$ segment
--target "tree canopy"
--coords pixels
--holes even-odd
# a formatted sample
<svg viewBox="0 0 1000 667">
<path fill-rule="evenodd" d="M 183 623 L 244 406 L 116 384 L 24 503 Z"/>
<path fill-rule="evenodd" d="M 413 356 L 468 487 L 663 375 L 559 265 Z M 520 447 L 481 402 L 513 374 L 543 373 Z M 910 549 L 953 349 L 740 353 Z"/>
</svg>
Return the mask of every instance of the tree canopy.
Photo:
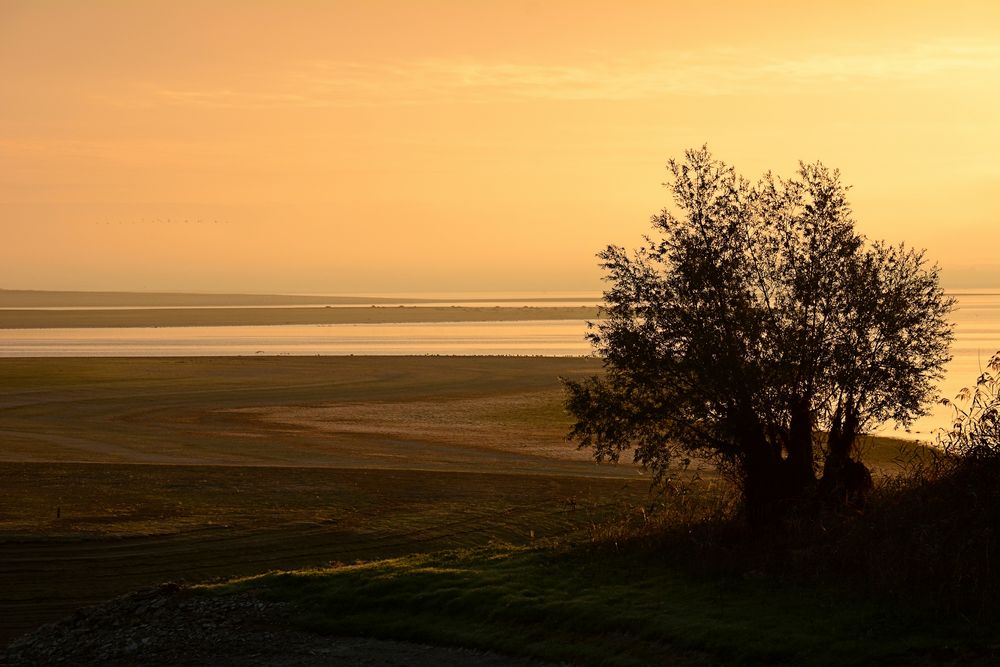
<svg viewBox="0 0 1000 667">
<path fill-rule="evenodd" d="M 949 355 L 952 300 L 943 294 L 937 266 L 928 266 L 922 251 L 868 240 L 857 232 L 840 174 L 818 163 L 800 163 L 796 176 L 786 179 L 768 173 L 753 185 L 703 148 L 687 151 L 684 161 L 669 161 L 674 210 L 665 209 L 652 217 L 653 234 L 634 253 L 612 244 L 599 254 L 607 283 L 601 317 L 587 333 L 597 355 L 604 359 L 604 374 L 567 383 L 567 407 L 576 420 L 570 435 L 599 459 L 616 461 L 624 450 L 633 449 L 634 459 L 662 477 L 675 453 L 698 454 L 724 464 L 737 473 L 751 516 L 772 517 L 783 505 L 816 492 L 849 502 L 871 479 L 855 452 L 858 436 L 889 419 L 904 425 L 925 412 Z"/>
</svg>

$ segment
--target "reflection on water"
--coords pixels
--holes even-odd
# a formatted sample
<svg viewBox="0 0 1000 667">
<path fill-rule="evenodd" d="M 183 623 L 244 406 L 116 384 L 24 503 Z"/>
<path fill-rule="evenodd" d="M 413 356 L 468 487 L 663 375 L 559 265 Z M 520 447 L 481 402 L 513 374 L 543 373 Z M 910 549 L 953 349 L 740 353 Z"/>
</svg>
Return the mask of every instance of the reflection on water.
<svg viewBox="0 0 1000 667">
<path fill-rule="evenodd" d="M 0 332 L 0 357 L 134 356 L 235 356 L 258 355 L 526 355 L 567 356 L 589 354 L 589 345 L 583 340 L 584 321 L 464 322 L 401 324 L 351 324 L 191 327 L 29 329 Z"/>
<path fill-rule="evenodd" d="M 946 376 L 939 386 L 941 396 L 952 400 L 962 388 L 974 385 L 992 355 L 1000 349 L 1000 289 L 970 291 L 953 294 L 958 300 L 958 309 L 952 314 L 955 322 L 955 338 L 951 350 L 953 357 L 946 370 Z M 892 428 L 882 429 L 881 434 L 922 439 L 932 439 L 936 429 L 949 426 L 954 413 L 952 408 L 938 404 L 930 407 L 930 415 L 917 420 L 907 432 Z"/>
</svg>

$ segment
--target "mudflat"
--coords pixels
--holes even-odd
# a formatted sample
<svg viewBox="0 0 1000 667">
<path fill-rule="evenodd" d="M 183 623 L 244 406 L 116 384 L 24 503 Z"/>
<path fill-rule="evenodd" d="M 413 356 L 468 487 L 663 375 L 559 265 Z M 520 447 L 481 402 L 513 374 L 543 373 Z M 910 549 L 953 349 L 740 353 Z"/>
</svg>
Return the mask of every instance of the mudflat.
<svg viewBox="0 0 1000 667">
<path fill-rule="evenodd" d="M 68 310 L 0 309 L 0 329 L 139 327 L 234 326 L 271 325 L 352 324 L 534 321 L 569 320 L 591 320 L 597 318 L 597 308 L 592 306 L 530 306 L 518 307 L 496 306 L 338 306 L 328 307 L 113 308 Z"/>
</svg>

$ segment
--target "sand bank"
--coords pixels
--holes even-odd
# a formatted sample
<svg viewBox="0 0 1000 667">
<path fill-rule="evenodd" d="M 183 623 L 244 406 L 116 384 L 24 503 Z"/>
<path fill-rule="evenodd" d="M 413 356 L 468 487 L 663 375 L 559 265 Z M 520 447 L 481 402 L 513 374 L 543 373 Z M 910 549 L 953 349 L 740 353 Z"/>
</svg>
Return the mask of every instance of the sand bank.
<svg viewBox="0 0 1000 667">
<path fill-rule="evenodd" d="M 222 326 L 411 323 L 462 322 L 478 321 L 487 322 L 559 320 L 587 320 L 596 318 L 597 309 L 591 306 L 565 307 L 372 306 L 345 306 L 341 307 L 233 308 L 164 308 L 56 310 L 10 309 L 0 311 L 0 329 L 135 327 Z"/>
</svg>

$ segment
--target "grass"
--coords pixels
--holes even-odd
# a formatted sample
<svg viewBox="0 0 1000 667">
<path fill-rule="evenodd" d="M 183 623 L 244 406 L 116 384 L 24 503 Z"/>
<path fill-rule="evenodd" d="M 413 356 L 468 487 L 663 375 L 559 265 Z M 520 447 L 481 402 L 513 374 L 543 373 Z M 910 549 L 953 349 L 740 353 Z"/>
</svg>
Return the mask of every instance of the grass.
<svg viewBox="0 0 1000 667">
<path fill-rule="evenodd" d="M 624 551 L 599 547 L 558 545 L 540 548 L 496 547 L 422 555 L 331 568 L 275 573 L 201 589 L 209 594 L 251 589 L 273 600 L 295 603 L 294 623 L 303 628 L 336 635 L 371 636 L 471 647 L 574 664 L 630 666 L 665 664 L 913 664 L 935 652 L 948 656 L 973 655 L 991 641 L 989 631 L 964 624 L 960 618 L 940 619 L 914 610 L 881 604 L 834 587 L 795 584 L 778 578 L 755 576 L 700 578 L 661 563 L 656 553 L 626 546 Z"/>
<path fill-rule="evenodd" d="M 647 496 L 647 482 L 583 477 L 406 470 L 53 463 L 0 463 L 0 592 L 0 642 L 99 600 L 169 580 L 188 582 L 328 563 L 391 557 L 409 553 L 478 546 L 497 541 L 518 544 L 585 531 L 622 506 L 640 505 Z"/>
<path fill-rule="evenodd" d="M 879 436 L 863 436 L 858 442 L 858 449 L 863 460 L 874 472 L 880 472 L 884 474 L 901 474 L 911 469 L 916 465 L 927 465 L 932 463 L 934 455 L 933 450 L 919 442 Z"/>
</svg>

